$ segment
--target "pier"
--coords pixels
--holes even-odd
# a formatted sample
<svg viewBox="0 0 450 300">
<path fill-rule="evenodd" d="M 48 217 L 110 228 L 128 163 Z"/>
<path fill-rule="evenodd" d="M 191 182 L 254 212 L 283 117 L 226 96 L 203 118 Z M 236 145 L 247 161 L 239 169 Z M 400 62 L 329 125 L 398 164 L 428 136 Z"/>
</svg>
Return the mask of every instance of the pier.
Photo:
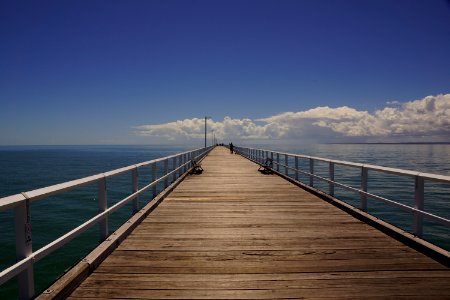
<svg viewBox="0 0 450 300">
<path fill-rule="evenodd" d="M 146 206 L 136 211 L 132 218 L 91 253 L 38 298 L 101 299 L 123 298 L 132 299 L 226 299 L 361 298 L 368 299 L 391 298 L 418 298 L 435 299 L 450 298 L 450 257 L 448 252 L 419 238 L 417 234 L 405 232 L 367 214 L 364 209 L 354 208 L 332 197 L 333 190 L 328 194 L 307 186 L 288 176 L 288 168 L 299 169 L 295 158 L 295 168 L 289 165 L 287 154 L 284 166 L 279 158 L 284 155 L 236 147 L 240 155 L 232 154 L 224 147 L 216 147 L 209 152 L 196 152 L 204 172 L 198 175 L 188 175 L 189 154 L 165 160 L 166 175 L 159 180 L 173 178 L 173 183 Z M 416 233 L 420 233 L 422 218 L 429 218 L 447 224 L 447 220 L 424 211 L 420 208 L 412 208 L 412 219 Z M 274 174 L 263 174 L 257 169 L 268 157 L 275 163 Z M 447 180 L 444 176 L 413 173 L 419 177 L 416 192 L 420 194 L 420 183 L 425 179 Z M 167 163 L 170 159 L 174 162 L 172 174 L 167 169 Z M 362 183 L 362 202 L 367 201 L 367 196 Z M 103 218 L 97 218 L 100 225 L 106 226 Z M 367 171 L 374 166 L 365 166 Z M 279 169 L 284 167 L 285 174 Z"/>
</svg>

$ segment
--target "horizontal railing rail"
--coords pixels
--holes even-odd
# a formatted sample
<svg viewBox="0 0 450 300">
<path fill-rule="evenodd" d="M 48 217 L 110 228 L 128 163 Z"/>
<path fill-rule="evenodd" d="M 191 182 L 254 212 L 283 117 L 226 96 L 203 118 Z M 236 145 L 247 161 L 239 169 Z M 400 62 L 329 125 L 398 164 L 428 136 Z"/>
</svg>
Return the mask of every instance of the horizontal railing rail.
<svg viewBox="0 0 450 300">
<path fill-rule="evenodd" d="M 273 170 L 282 174 L 280 170 L 284 171 L 284 175 L 289 176 L 289 169 L 293 172 L 293 179 L 299 181 L 299 175 L 302 174 L 309 177 L 309 186 L 314 188 L 314 181 L 315 179 L 328 183 L 328 191 L 321 190 L 334 198 L 334 186 L 342 188 L 360 195 L 360 209 L 367 213 L 367 199 L 370 198 L 387 204 L 412 214 L 412 231 L 411 233 L 419 237 L 423 237 L 423 222 L 425 218 L 450 228 L 450 220 L 444 217 L 428 212 L 424 210 L 425 188 L 424 184 L 425 180 L 450 184 L 450 176 L 419 172 L 388 167 L 337 160 L 268 150 L 235 146 L 235 151 L 241 155 L 259 164 L 265 164 L 267 159 L 271 160 L 273 164 Z M 392 174 L 409 177 L 414 179 L 414 207 L 371 193 L 367 191 L 369 177 L 367 173 L 370 171 Z M 335 181 L 335 166 L 342 166 L 360 169 L 360 174 L 359 178 L 360 188 L 356 188 L 346 184 Z M 328 163 L 328 178 L 314 174 L 314 167 L 316 161 Z M 300 170 L 299 165 L 299 159 L 309 160 L 309 170 Z"/>
<path fill-rule="evenodd" d="M 17 276 L 19 285 L 19 299 L 31 299 L 34 295 L 34 277 L 33 264 L 69 242 L 96 224 L 100 224 L 100 241 L 104 241 L 109 236 L 108 223 L 108 216 L 132 201 L 132 214 L 136 213 L 139 209 L 138 202 L 139 196 L 148 189 L 153 189 L 152 199 L 156 197 L 157 185 L 163 183 L 164 188 L 168 188 L 170 178 L 174 181 L 192 168 L 192 160 L 199 161 L 214 147 L 206 147 L 136 164 L 99 174 L 50 186 L 6 197 L 0 199 L 0 212 L 9 209 L 14 209 L 14 218 L 16 249 L 16 263 L 0 272 L 0 285 Z M 36 201 L 80 187 L 97 182 L 98 188 L 98 200 L 99 212 L 92 218 L 36 251 L 32 252 L 31 215 L 30 203 Z M 132 193 L 108 208 L 106 183 L 107 179 L 131 171 Z M 139 168 L 151 166 L 152 180 L 142 188 L 138 188 Z M 162 164 L 162 176 L 157 177 L 158 172 L 157 167 Z M 172 170 L 169 172 L 169 161 L 172 161 Z"/>
</svg>

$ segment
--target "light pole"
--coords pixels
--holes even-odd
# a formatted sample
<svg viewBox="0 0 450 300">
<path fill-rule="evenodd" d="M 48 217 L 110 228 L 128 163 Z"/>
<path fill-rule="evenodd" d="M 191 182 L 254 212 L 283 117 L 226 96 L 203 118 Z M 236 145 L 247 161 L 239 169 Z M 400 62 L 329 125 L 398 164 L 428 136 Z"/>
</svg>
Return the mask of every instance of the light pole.
<svg viewBox="0 0 450 300">
<path fill-rule="evenodd" d="M 214 145 L 214 130 L 211 130 L 212 135 L 211 139 L 212 137 L 212 145 Z"/>
<path fill-rule="evenodd" d="M 205 149 L 207 145 L 207 119 L 208 119 L 212 118 L 208 116 L 205 116 L 205 141 L 204 145 Z"/>
</svg>

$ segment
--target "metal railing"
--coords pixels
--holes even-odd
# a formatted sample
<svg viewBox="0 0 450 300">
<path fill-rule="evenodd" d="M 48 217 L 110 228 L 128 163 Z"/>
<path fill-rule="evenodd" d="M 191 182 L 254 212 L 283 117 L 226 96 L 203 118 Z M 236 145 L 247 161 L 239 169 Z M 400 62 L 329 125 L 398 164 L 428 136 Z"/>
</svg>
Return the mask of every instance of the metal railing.
<svg viewBox="0 0 450 300">
<path fill-rule="evenodd" d="M 356 193 L 360 195 L 360 210 L 367 212 L 367 199 L 370 198 L 400 209 L 409 213 L 412 215 L 412 234 L 422 238 L 423 232 L 423 221 L 426 219 L 436 222 L 450 228 L 450 220 L 444 217 L 428 212 L 424 210 L 424 203 L 425 193 L 424 184 L 425 180 L 450 184 L 450 176 L 439 175 L 435 174 L 417 172 L 368 164 L 355 163 L 346 161 L 334 160 L 324 158 L 260 149 L 240 147 L 235 147 L 236 152 L 245 157 L 259 164 L 264 164 L 267 159 L 271 159 L 274 165 L 273 170 L 280 173 L 280 167 L 284 172 L 283 174 L 299 181 L 299 175 L 302 174 L 309 177 L 308 185 L 313 188 L 316 179 L 320 181 L 328 183 L 328 191 L 322 191 L 334 197 L 335 191 L 335 186 Z M 369 177 L 368 175 L 369 171 L 394 174 L 414 179 L 414 207 L 371 193 L 367 191 Z M 360 169 L 360 189 L 335 181 L 335 166 L 343 166 Z M 328 177 L 318 176 L 314 171 L 316 161 L 328 163 Z M 308 172 L 299 168 L 299 160 L 308 160 L 309 164 Z M 289 175 L 289 169 L 293 172 L 292 176 Z"/>
<path fill-rule="evenodd" d="M 108 223 L 108 216 L 128 203 L 132 202 L 132 214 L 136 213 L 139 209 L 138 204 L 139 195 L 152 188 L 154 198 L 157 192 L 157 185 L 162 182 L 165 190 L 169 185 L 169 180 L 175 181 L 179 177 L 190 170 L 192 166 L 192 160 L 198 160 L 204 157 L 213 147 L 207 147 L 177 154 L 121 168 L 107 172 L 34 190 L 6 197 L 0 199 L 0 212 L 9 209 L 14 209 L 14 217 L 16 252 L 16 263 L 0 272 L 0 285 L 17 275 L 20 299 L 31 299 L 34 295 L 34 277 L 33 264 L 61 247 L 93 226 L 99 223 L 100 231 L 100 241 L 104 241 L 109 236 Z M 36 251 L 32 252 L 32 240 L 30 203 L 36 201 L 92 183 L 97 183 L 98 189 L 98 202 L 99 212 L 92 218 Z M 126 172 L 131 172 L 132 188 L 132 193 L 108 208 L 107 203 L 107 190 L 106 185 L 107 179 Z M 139 167 L 151 166 L 152 181 L 143 187 L 139 189 L 138 185 Z M 162 165 L 162 176 L 157 179 L 157 164 Z M 169 161 L 172 161 L 172 169 L 169 173 Z"/>
</svg>

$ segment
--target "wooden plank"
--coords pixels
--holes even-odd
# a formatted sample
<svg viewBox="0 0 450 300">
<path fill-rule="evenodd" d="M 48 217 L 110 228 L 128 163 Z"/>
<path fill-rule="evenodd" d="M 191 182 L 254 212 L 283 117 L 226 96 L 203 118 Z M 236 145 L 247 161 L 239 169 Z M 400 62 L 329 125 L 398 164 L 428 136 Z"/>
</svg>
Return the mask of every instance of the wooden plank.
<svg viewBox="0 0 450 300">
<path fill-rule="evenodd" d="M 203 174 L 188 176 L 72 294 L 70 299 L 193 299 L 260 299 L 293 298 L 328 299 L 332 298 L 365 299 L 385 298 L 408 299 L 422 298 L 435 299 L 450 298 L 450 273 L 448 268 L 419 253 L 313 195 L 291 184 L 278 176 L 259 174 L 257 165 L 237 155 L 230 155 L 227 149 L 218 147 L 202 162 Z"/>
<path fill-rule="evenodd" d="M 413 285 L 408 289 L 402 289 L 391 284 L 372 286 L 372 285 L 357 287 L 353 286 L 349 287 L 335 287 L 331 289 L 324 288 L 319 286 L 314 288 L 254 289 L 248 289 L 244 290 L 240 289 L 166 289 L 122 289 L 86 288 L 76 291 L 72 296 L 79 297 L 92 297 L 138 299 L 297 299 L 302 297 L 311 298 L 345 298 L 352 297 L 362 299 L 368 297 L 389 297 L 396 298 L 401 295 L 407 298 L 422 293 L 426 286 L 422 285 Z M 447 295 L 448 291 L 444 290 L 431 290 L 426 295 L 427 300 L 431 297 L 441 298 Z"/>
</svg>

